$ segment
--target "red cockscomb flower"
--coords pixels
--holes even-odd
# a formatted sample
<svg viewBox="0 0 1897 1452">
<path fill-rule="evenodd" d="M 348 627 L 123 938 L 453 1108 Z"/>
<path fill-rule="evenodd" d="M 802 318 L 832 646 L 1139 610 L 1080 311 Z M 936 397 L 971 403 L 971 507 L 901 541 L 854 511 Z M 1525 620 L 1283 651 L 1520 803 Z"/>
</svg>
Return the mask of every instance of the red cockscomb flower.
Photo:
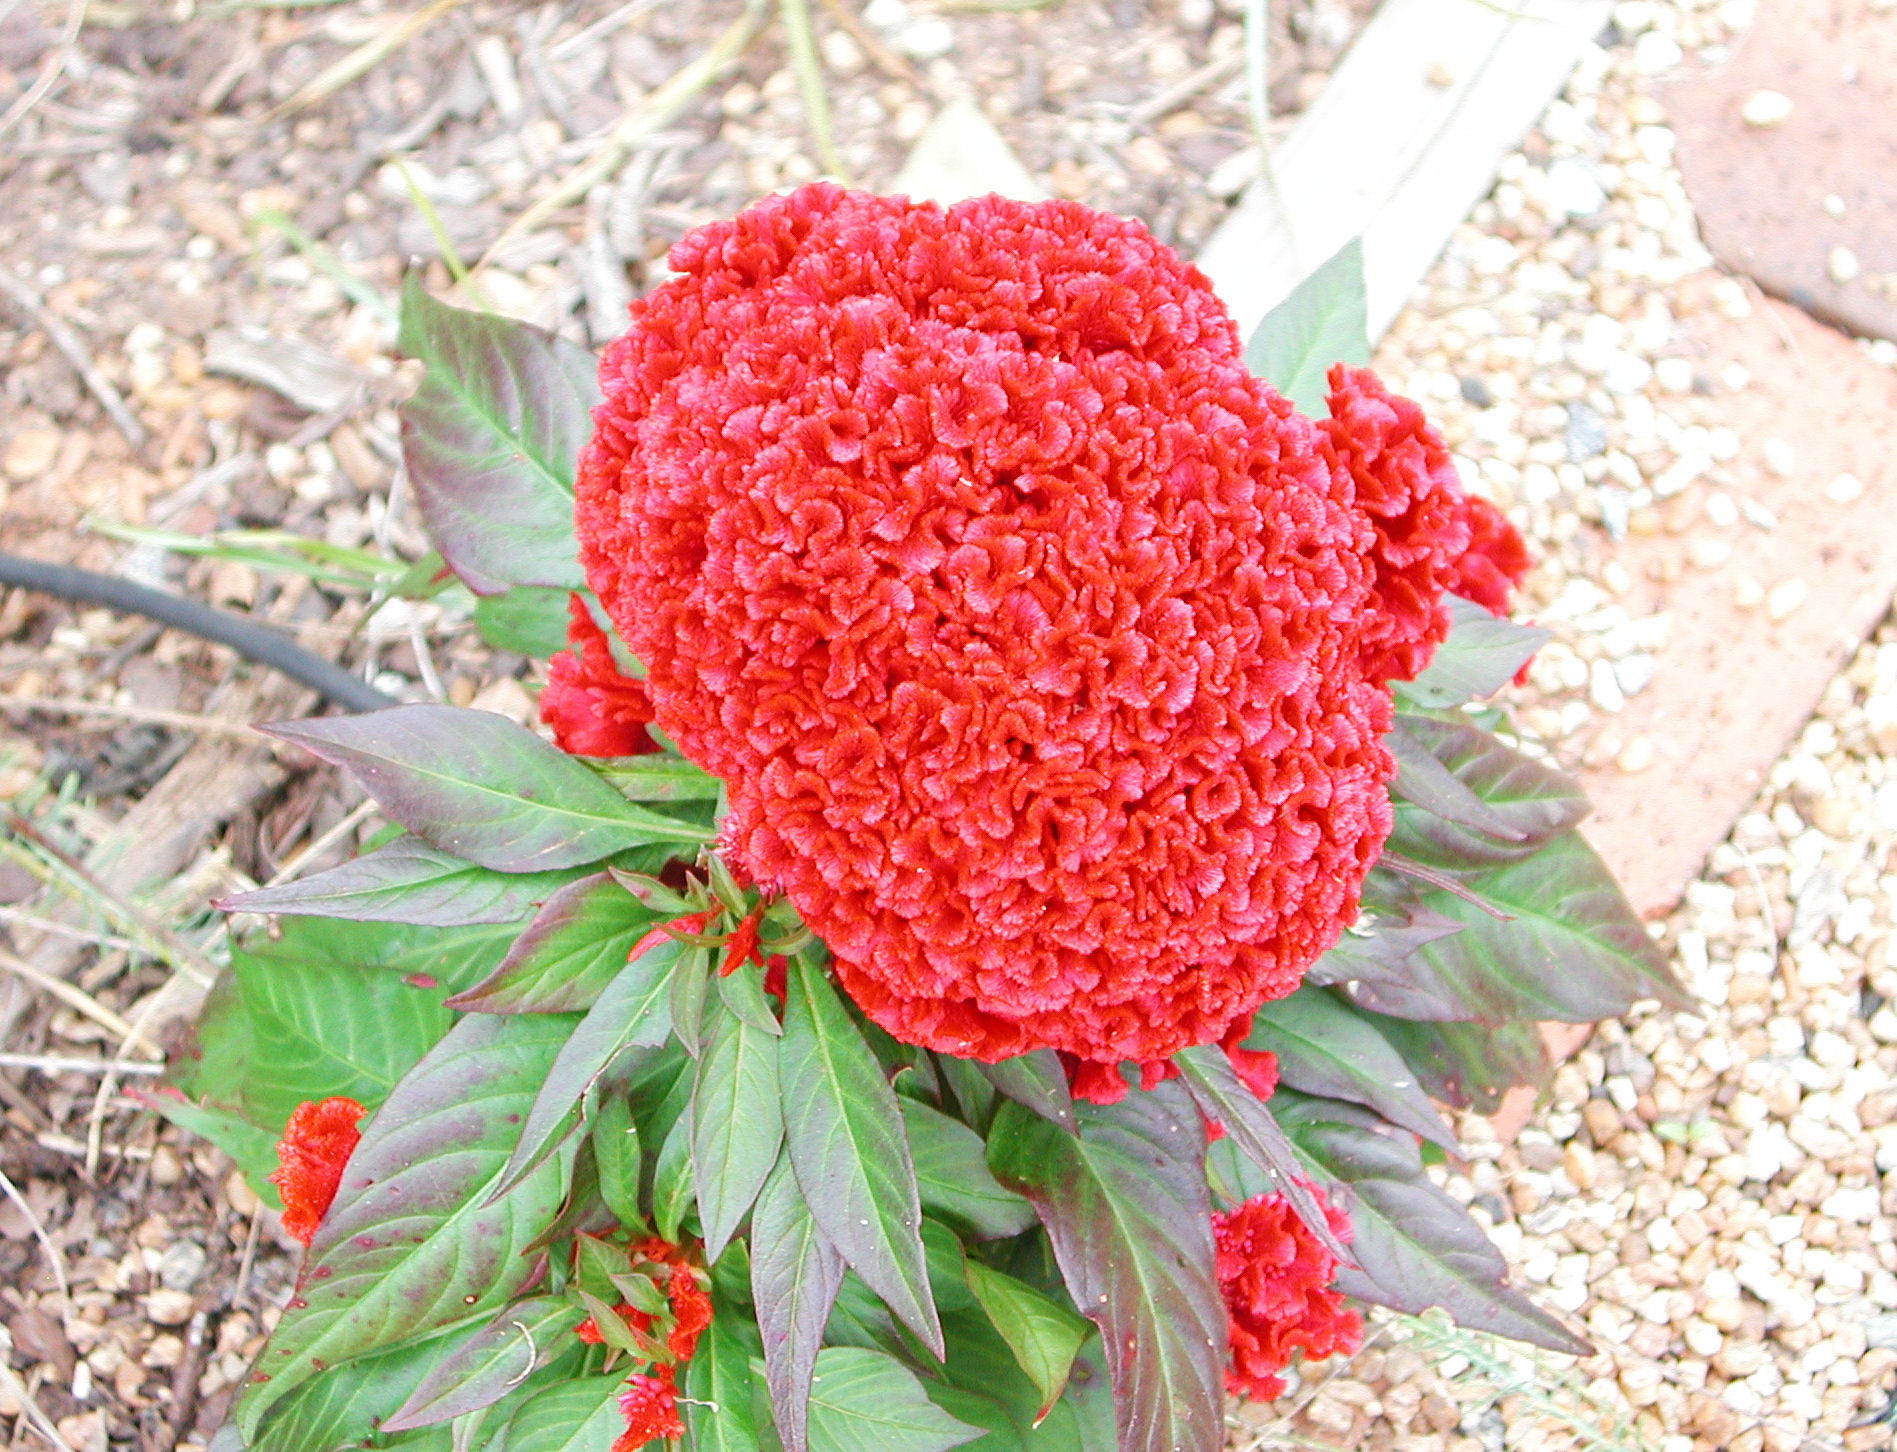
<svg viewBox="0 0 1897 1452">
<path fill-rule="evenodd" d="M 361 1138 L 355 1124 L 366 1112 L 363 1106 L 346 1096 L 302 1103 L 293 1112 L 276 1147 L 279 1164 L 266 1178 L 277 1187 L 285 1207 L 282 1217 L 283 1230 L 307 1248 L 336 1193 L 346 1163 Z"/>
<path fill-rule="evenodd" d="M 539 701 L 540 718 L 553 732 L 557 746 L 572 754 L 601 757 L 626 756 L 657 750 L 644 728 L 652 719 L 651 704 L 643 683 L 622 674 L 614 662 L 608 637 L 593 620 L 580 595 L 569 599 L 568 650 L 555 655 L 549 664 L 549 679 Z"/>
<path fill-rule="evenodd" d="M 813 185 L 691 234 L 670 255 L 680 276 L 634 304 L 631 331 L 605 352 L 595 434 L 581 461 L 577 515 L 583 567 L 609 617 L 645 665 L 658 725 L 730 790 L 727 849 L 755 881 L 783 891 L 833 951 L 842 985 L 874 1020 L 903 1040 L 987 1060 L 1049 1045 L 1092 1064 L 1159 1060 L 1187 1044 L 1212 1042 L 1261 1001 L 1286 993 L 1355 913 L 1359 887 L 1388 830 L 1387 695 L 1357 669 L 1373 538 L 1330 438 L 1245 370 L 1237 332 L 1206 280 L 1137 225 L 1066 202 L 1026 204 L 989 197 L 941 209 Z"/>
<path fill-rule="evenodd" d="M 684 1426 L 677 1412 L 675 1377 L 672 1367 L 660 1363 L 651 1374 L 635 1374 L 629 1378 L 619 1398 L 620 1409 L 626 1420 L 626 1428 L 613 1443 L 611 1452 L 631 1452 L 661 1438 L 681 1438 L 684 1434 Z"/>
<path fill-rule="evenodd" d="M 1470 543 L 1452 568 L 1447 584 L 1449 592 L 1479 604 L 1497 616 L 1508 614 L 1510 594 L 1526 575 L 1532 563 L 1522 537 L 1492 503 L 1477 496 L 1465 496 L 1461 506 L 1470 531 Z"/>
<path fill-rule="evenodd" d="M 1358 1312 L 1346 1307 L 1340 1294 L 1328 1287 L 1337 1263 L 1298 1218 L 1283 1196 L 1269 1195 L 1252 1198 L 1231 1211 L 1213 1213 L 1217 1276 L 1227 1308 L 1232 1363 L 1227 1372 L 1227 1389 L 1264 1401 L 1283 1392 L 1285 1382 L 1275 1374 L 1288 1364 L 1294 1350 L 1313 1360 L 1360 1349 L 1363 1327 Z M 1349 1219 L 1307 1184 L 1322 1204 L 1331 1230 L 1341 1241 L 1350 1241 Z"/>
</svg>

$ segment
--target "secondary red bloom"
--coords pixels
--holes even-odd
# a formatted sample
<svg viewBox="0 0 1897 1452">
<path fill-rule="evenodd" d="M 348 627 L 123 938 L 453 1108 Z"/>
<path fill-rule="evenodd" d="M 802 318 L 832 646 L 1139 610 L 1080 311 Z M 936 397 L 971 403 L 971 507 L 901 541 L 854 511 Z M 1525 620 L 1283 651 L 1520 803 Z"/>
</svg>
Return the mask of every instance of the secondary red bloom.
<svg viewBox="0 0 1897 1452">
<path fill-rule="evenodd" d="M 552 729 L 558 747 L 573 754 L 604 757 L 649 753 L 657 749 L 644 728 L 652 719 L 651 704 L 643 683 L 622 674 L 613 659 L 608 638 L 592 618 L 579 594 L 569 599 L 568 642 L 575 649 L 559 653 L 549 663 L 549 680 L 539 700 L 540 719 Z"/>
<path fill-rule="evenodd" d="M 1262 1000 L 1287 993 L 1355 913 L 1359 887 L 1388 830 L 1387 696 L 1357 670 L 1372 535 L 1328 437 L 1244 369 L 1238 334 L 1204 278 L 1133 223 L 1063 202 L 1030 205 L 988 197 L 943 210 L 817 184 L 690 234 L 669 257 L 680 276 L 635 303 L 631 332 L 606 350 L 595 435 L 581 461 L 577 516 L 585 574 L 615 625 L 646 666 L 658 726 L 729 786 L 728 849 L 758 883 L 783 891 L 834 953 L 841 983 L 874 1020 L 903 1040 L 988 1060 L 1050 1045 L 1088 1063 L 1149 1062 L 1219 1037 Z"/>
<path fill-rule="evenodd" d="M 355 1126 L 366 1111 L 362 1105 L 344 1096 L 302 1103 L 293 1112 L 276 1147 L 279 1166 L 266 1178 L 277 1187 L 285 1207 L 281 1220 L 286 1233 L 307 1247 L 336 1193 L 346 1162 L 362 1137 Z"/>
<path fill-rule="evenodd" d="M 1311 1359 L 1353 1353 L 1361 1347 L 1362 1320 L 1329 1285 L 1337 1263 L 1298 1218 L 1282 1195 L 1266 1195 L 1212 1216 L 1216 1249 L 1216 1271 L 1227 1309 L 1232 1363 L 1227 1372 L 1227 1389 L 1266 1401 L 1283 1392 L 1285 1383 L 1278 1375 L 1296 1351 Z M 1347 1244 L 1351 1233 L 1348 1218 L 1318 1195 L 1332 1232 Z"/>
<path fill-rule="evenodd" d="M 626 1421 L 626 1429 L 612 1444 L 612 1452 L 631 1452 L 658 1438 L 682 1438 L 685 1429 L 677 1411 L 674 1372 L 670 1366 L 659 1364 L 651 1374 L 631 1375 L 618 1402 Z"/>
<path fill-rule="evenodd" d="M 1475 602 L 1497 615 L 1506 615 L 1511 591 L 1520 583 L 1532 564 L 1522 537 L 1492 503 L 1477 496 L 1466 496 L 1461 503 L 1470 531 L 1470 543 L 1451 571 L 1447 586 L 1449 592 Z"/>
<path fill-rule="evenodd" d="M 667 1295 L 675 1322 L 666 1337 L 666 1346 L 680 1363 L 688 1361 L 694 1353 L 699 1336 L 710 1324 L 712 1313 L 710 1298 L 688 1266 L 680 1265 L 674 1268 L 667 1287 Z"/>
</svg>

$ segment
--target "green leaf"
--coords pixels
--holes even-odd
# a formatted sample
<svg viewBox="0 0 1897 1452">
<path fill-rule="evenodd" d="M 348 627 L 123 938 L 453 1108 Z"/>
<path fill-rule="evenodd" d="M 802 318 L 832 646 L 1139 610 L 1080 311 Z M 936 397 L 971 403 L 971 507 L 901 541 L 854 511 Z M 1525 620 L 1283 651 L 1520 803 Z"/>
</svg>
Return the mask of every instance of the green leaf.
<svg viewBox="0 0 1897 1452">
<path fill-rule="evenodd" d="M 571 1334 L 582 1318 L 580 1311 L 562 1298 L 542 1296 L 525 1300 L 502 1309 L 490 1322 L 447 1354 L 433 1357 L 415 1390 L 379 1425 L 382 1432 L 394 1432 L 441 1423 L 500 1401 L 509 1390 L 563 1349 L 565 1337 Z"/>
<path fill-rule="evenodd" d="M 981 1138 L 964 1124 L 918 1101 L 904 1097 L 898 1101 L 914 1164 L 921 1206 L 929 1213 L 941 1217 L 977 1239 L 997 1239 L 1021 1233 L 1038 1223 L 1031 1204 L 997 1182 L 986 1164 L 986 1148 Z"/>
<path fill-rule="evenodd" d="M 423 381 L 400 411 L 403 453 L 427 531 L 443 557 L 474 593 L 491 596 L 518 584 L 574 589 L 582 585 L 573 524 L 573 479 L 579 453 L 592 433 L 590 409 L 598 400 L 595 360 L 583 350 L 539 329 L 492 315 L 458 310 L 429 298 L 415 273 L 404 282 L 398 349 L 428 365 Z"/>
<path fill-rule="evenodd" d="M 449 1002 L 451 1009 L 486 1012 L 556 1012 L 589 1010 L 627 963 L 637 944 L 656 930 L 657 917 L 603 871 L 570 881 L 546 898 L 539 911 L 490 977 Z"/>
<path fill-rule="evenodd" d="M 1297 1156 L 1267 1106 L 1238 1078 L 1226 1054 L 1214 1047 L 1204 1046 L 1184 1049 L 1173 1056 L 1184 1086 L 1203 1114 L 1218 1120 L 1241 1151 L 1266 1174 L 1274 1192 L 1283 1196 L 1311 1234 L 1341 1263 L 1349 1264 L 1352 1256 L 1331 1229 L 1325 1213 L 1310 1190 L 1296 1175 Z"/>
<path fill-rule="evenodd" d="M 649 754 L 602 760 L 597 767 L 598 773 L 631 801 L 716 801 L 724 787 L 720 779 L 682 757 L 661 752 Z"/>
<path fill-rule="evenodd" d="M 1401 896 L 1394 902 L 1379 902 L 1374 911 L 1374 921 L 1367 931 L 1348 930 L 1306 970 L 1304 982 L 1313 986 L 1344 986 L 1353 997 L 1374 992 L 1407 1005 L 1410 1018 L 1452 1019 L 1467 1015 L 1467 1010 L 1454 988 L 1416 957 L 1421 946 L 1460 931 L 1463 925 L 1423 908 L 1408 879 L 1398 878 L 1386 869 L 1373 869 L 1365 887 L 1365 905 L 1369 908 L 1374 888 L 1392 882 Z"/>
<path fill-rule="evenodd" d="M 1045 1049 L 992 1063 L 975 1063 L 974 1068 L 1002 1094 L 1069 1132 L 1074 1128 L 1073 1105 L 1067 1078 L 1058 1058 L 1052 1050 Z"/>
<path fill-rule="evenodd" d="M 502 1452 L 608 1452 L 625 1428 L 625 1420 L 617 1401 L 625 1383 L 624 1373 L 581 1377 L 546 1388 L 524 1403 L 508 1421 L 501 1443 Z"/>
<path fill-rule="evenodd" d="M 939 1357 L 943 1339 L 929 1293 L 920 1233 L 921 1210 L 913 1165 L 896 1099 L 878 1062 L 821 971 L 800 956 L 788 965 L 786 1012 L 778 1056 L 789 1159 L 817 1225 L 850 1266 Z"/>
<path fill-rule="evenodd" d="M 271 1406 L 327 1365 L 333 1365 L 444 1327 L 486 1319 L 516 1296 L 537 1269 L 525 1251 L 561 1203 L 561 1166 L 550 1163 L 497 1206 L 482 1203 L 507 1158 L 516 1129 L 570 1025 L 552 1017 L 465 1017 L 404 1079 L 373 1119 L 350 1159 L 336 1196 L 307 1251 L 300 1287 L 258 1361 L 263 1380 L 247 1383 L 233 1413 L 248 1437 Z"/>
<path fill-rule="evenodd" d="M 1316 418 L 1326 402 L 1326 372 L 1336 362 L 1364 366 L 1370 359 L 1361 240 L 1353 237 L 1340 251 L 1315 270 L 1261 320 L 1246 346 L 1245 361 L 1251 371 L 1268 382 L 1307 415 Z"/>
<path fill-rule="evenodd" d="M 1638 999 L 1655 998 L 1676 1009 L 1689 1010 L 1692 1002 L 1672 978 L 1664 952 L 1652 941 L 1603 863 L 1577 832 L 1567 832 L 1524 859 L 1461 875 L 1463 885 L 1512 919 L 1503 922 L 1451 892 L 1433 888 L 1421 895 L 1425 907 L 1463 925 L 1461 933 L 1426 944 L 1415 955 L 1421 971 L 1440 977 L 1473 1018 L 1492 1025 L 1527 1019 L 1587 1022 L 1622 1016 Z M 1398 1017 L 1424 1017 L 1404 995 L 1384 984 L 1364 982 L 1350 995 L 1356 1005 Z"/>
<path fill-rule="evenodd" d="M 1283 1125 L 1301 1154 L 1324 1179 L 1342 1182 L 1354 1194 L 1347 1207 L 1353 1233 L 1351 1246 L 1356 1266 L 1339 1266 L 1334 1283 L 1345 1294 L 1414 1314 L 1439 1304 L 1460 1324 L 1569 1354 L 1586 1355 L 1593 1349 L 1506 1282 L 1506 1262 L 1466 1210 L 1428 1180 L 1414 1138 L 1355 1106 L 1281 1090 Z"/>
<path fill-rule="evenodd" d="M 483 640 L 496 649 L 546 661 L 566 648 L 571 590 L 541 586 L 519 586 L 497 593 L 477 597 L 472 618 Z"/>
<path fill-rule="evenodd" d="M 1448 596 L 1452 622 L 1450 635 L 1437 649 L 1428 667 L 1411 681 L 1394 680 L 1389 683 L 1398 697 L 1429 709 L 1450 709 L 1492 694 L 1510 681 L 1523 664 L 1552 636 L 1546 629 L 1514 623 L 1460 597 Z"/>
<path fill-rule="evenodd" d="M 1575 826 L 1586 814 L 1589 806 L 1577 783 L 1503 745 L 1493 736 L 1468 724 L 1405 715 L 1387 739 L 1395 750 L 1400 740 L 1398 790 L 1409 798 L 1398 804 L 1390 848 L 1414 860 L 1453 871 L 1526 857 L 1537 847 Z M 1436 768 L 1431 787 L 1418 790 L 1430 767 Z"/>
<path fill-rule="evenodd" d="M 601 1081 L 614 1061 L 629 1050 L 663 1045 L 672 1030 L 667 1003 L 670 970 L 684 946 L 669 938 L 638 955 L 613 978 L 561 1046 L 534 1099 L 512 1155 L 494 1193 L 498 1195 L 539 1164 L 579 1126 L 584 1097 Z M 555 1021 L 565 1024 L 573 1021 L 562 1015 Z"/>
<path fill-rule="evenodd" d="M 711 956 L 709 948 L 699 945 L 687 945 L 680 955 L 670 980 L 669 1005 L 673 1029 L 679 1042 L 694 1059 L 702 1053 L 705 1007 L 710 998 Z"/>
<path fill-rule="evenodd" d="M 655 842 L 703 843 L 709 831 L 632 805 L 578 761 L 502 715 L 422 703 L 360 714 L 275 724 L 261 729 L 349 771 L 396 821 L 444 851 L 502 872 L 537 872 L 592 863 L 627 848 Z"/>
<path fill-rule="evenodd" d="M 1119 1104 L 1076 1106 L 1078 1135 L 1071 1135 L 1015 1103 L 1003 1106 L 990 1133 L 989 1160 L 997 1179 L 1031 1199 L 1048 1233 L 1063 1277 L 1077 1307 L 1100 1327 L 1113 1387 L 1120 1452 L 1217 1452 L 1223 1445 L 1223 1374 L 1227 1343 L 1224 1307 L 1217 1286 L 1203 1157 L 1205 1142 L 1200 1116 L 1180 1086 L 1164 1082 L 1150 1092 L 1131 1090 Z"/>
<path fill-rule="evenodd" d="M 719 1304 L 685 1371 L 682 1403 L 689 1447 L 695 1452 L 758 1452 L 761 1442 L 753 1413 L 754 1384 L 750 1353 L 732 1326 L 739 1309 Z"/>
<path fill-rule="evenodd" d="M 834 1347 L 818 1353 L 809 1404 L 809 1452 L 945 1452 L 979 1436 L 979 1430 L 958 1421 L 933 1404 L 912 1371 L 884 1353 L 853 1347 Z"/>
<path fill-rule="evenodd" d="M 695 1081 L 690 1119 L 693 1179 L 708 1262 L 715 1262 L 751 1207 L 776 1161 L 783 1138 L 778 1065 L 778 1039 L 726 1012 L 716 1013 Z"/>
<path fill-rule="evenodd" d="M 642 1167 L 642 1156 L 638 1132 L 625 1093 L 606 1093 L 590 1127 L 600 1195 L 619 1223 L 634 1230 L 644 1228 L 644 1218 L 640 1211 L 639 1192 Z"/>
<path fill-rule="evenodd" d="M 307 878 L 218 900 L 213 905 L 225 912 L 291 913 L 300 915 L 433 926 L 519 922 L 574 877 L 571 871 L 517 874 L 498 873 L 442 852 L 416 837 L 404 835 L 380 848 Z"/>
<path fill-rule="evenodd" d="M 750 1233 L 751 1283 L 775 1425 L 786 1452 L 806 1452 L 807 1407 L 812 1373 L 825 1328 L 845 1273 L 842 1258 L 818 1229 L 787 1158 L 779 1161 L 758 1199 Z"/>
<path fill-rule="evenodd" d="M 376 1354 L 325 1371 L 306 1382 L 278 1405 L 249 1443 L 253 1452 L 321 1452 L 366 1443 L 437 1361 L 457 1349 L 461 1338 L 452 1333 Z"/>
<path fill-rule="evenodd" d="M 1459 1154 L 1460 1148 L 1453 1134 L 1430 1103 L 1405 1060 L 1368 1020 L 1343 1004 L 1325 989 L 1305 986 L 1285 998 L 1266 1003 L 1255 1013 L 1244 1047 L 1275 1053 L 1282 1082 L 1305 1092 L 1366 1104 L 1391 1121 Z"/>
<path fill-rule="evenodd" d="M 1454 1106 L 1487 1114 L 1497 1109 L 1509 1088 L 1525 1085 L 1544 1089 L 1553 1071 L 1539 1024 L 1524 1020 L 1496 1026 L 1470 1023 L 1422 1022 L 1368 1015 L 1378 1032 L 1401 1054 L 1429 1094 Z"/>
<path fill-rule="evenodd" d="M 967 1285 L 1014 1354 L 1017 1361 L 1042 1397 L 1035 1421 L 1044 1417 L 1063 1391 L 1075 1357 L 1093 1330 L 1087 1321 L 1026 1284 L 971 1258 L 965 1262 Z"/>
<path fill-rule="evenodd" d="M 781 1036 L 781 1024 L 763 988 L 763 971 L 754 964 L 746 961 L 728 973 L 721 973 L 715 980 L 720 1001 L 725 1008 L 745 1023 L 773 1037 Z"/>
<path fill-rule="evenodd" d="M 661 1144 L 655 1167 L 653 1191 L 653 1213 L 656 1228 L 660 1238 L 676 1243 L 680 1237 L 680 1227 L 693 1199 L 692 1161 L 690 1152 L 692 1120 L 689 1110 L 678 1118 Z"/>
</svg>

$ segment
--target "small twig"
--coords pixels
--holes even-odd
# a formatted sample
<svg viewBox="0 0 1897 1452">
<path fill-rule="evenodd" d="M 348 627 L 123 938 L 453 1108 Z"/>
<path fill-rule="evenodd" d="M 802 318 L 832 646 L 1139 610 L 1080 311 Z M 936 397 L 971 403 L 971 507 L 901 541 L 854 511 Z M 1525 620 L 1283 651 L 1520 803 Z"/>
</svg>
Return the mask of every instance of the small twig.
<svg viewBox="0 0 1897 1452">
<path fill-rule="evenodd" d="M 162 1059 L 162 1049 L 142 1036 L 127 1020 L 66 980 L 47 973 L 28 962 L 0 949 L 0 966 L 51 994 L 84 1016 L 93 1020 L 128 1042 L 135 1039 Z"/>
<path fill-rule="evenodd" d="M 47 1074 L 68 1073 L 109 1073 L 156 1076 L 164 1072 L 163 1064 L 126 1060 L 107 1060 L 55 1055 L 34 1055 L 0 1051 L 0 1068 L 14 1068 L 27 1069 Z"/>
<path fill-rule="evenodd" d="M 6 1389 L 14 1401 L 24 1409 L 27 1421 L 59 1452 L 76 1452 L 61 1434 L 53 1422 L 39 1406 L 28 1389 L 13 1371 L 6 1356 L 0 1356 L 0 1385 Z"/>
<path fill-rule="evenodd" d="M 230 1297 L 230 1305 L 234 1308 L 241 1305 L 246 1299 L 263 1217 L 266 1212 L 260 1199 L 255 1204 L 251 1213 L 248 1231 Z"/>
<path fill-rule="evenodd" d="M 924 90 L 928 89 L 925 79 L 903 58 L 888 48 L 859 17 L 847 8 L 843 0 L 819 0 L 831 16 L 858 45 L 875 65 L 892 78 Z"/>
<path fill-rule="evenodd" d="M 4 135 L 22 120 L 50 91 L 57 82 L 69 60 L 83 26 L 87 0 L 69 0 L 66 20 L 59 40 L 42 65 L 40 74 L 31 85 L 0 119 L 0 137 Z"/>
<path fill-rule="evenodd" d="M 149 956 L 148 949 L 130 939 L 79 927 L 10 907 L 0 907 L 0 921 L 44 933 L 76 939 L 97 947 L 112 949 Z"/>
<path fill-rule="evenodd" d="M 50 1237 L 41 1218 L 7 1175 L 0 1170 L 0 1189 L 15 1205 L 24 1217 L 41 1246 L 54 1276 L 60 1295 L 69 1315 L 72 1311 L 69 1282 L 61 1253 Z"/>
<path fill-rule="evenodd" d="M 210 1347 L 213 1343 L 210 1312 L 200 1309 L 194 1313 L 187 1328 L 184 1353 L 174 1371 L 172 1382 L 172 1415 L 152 1452 L 170 1452 L 189 1431 L 197 1416 L 199 1389 Z"/>
<path fill-rule="evenodd" d="M 135 451 L 143 450 L 147 436 L 143 426 L 132 413 L 115 387 L 100 371 L 78 336 L 51 314 L 36 293 L 20 278 L 7 268 L 0 266 L 0 289 L 48 338 L 73 368 Z"/>
<path fill-rule="evenodd" d="M 632 0 L 548 48 L 546 54 L 548 59 L 559 62 L 579 53 L 595 43 L 606 38 L 657 4 L 659 0 Z"/>
<path fill-rule="evenodd" d="M 92 701 L 69 697 L 0 697 L 0 710 L 28 714 L 41 711 L 52 714 L 104 717 L 112 720 L 150 724 L 255 742 L 256 734 L 250 724 L 189 713 Z"/>
<path fill-rule="evenodd" d="M 372 69 L 443 15 L 461 4 L 464 0 L 432 0 L 429 4 L 395 22 L 382 34 L 362 44 L 349 54 L 325 69 L 265 115 L 266 122 L 274 122 L 320 101 Z"/>
<path fill-rule="evenodd" d="M 1189 101 L 1203 89 L 1221 81 L 1241 68 L 1244 63 L 1244 53 L 1238 52 L 1214 59 L 1130 110 L 1126 120 L 1135 127 L 1145 127 Z"/>
<path fill-rule="evenodd" d="M 313 861 L 322 853 L 355 830 L 377 810 L 377 803 L 371 799 L 363 801 L 327 830 L 261 886 L 274 887 L 292 879 L 302 870 L 305 863 Z"/>
</svg>

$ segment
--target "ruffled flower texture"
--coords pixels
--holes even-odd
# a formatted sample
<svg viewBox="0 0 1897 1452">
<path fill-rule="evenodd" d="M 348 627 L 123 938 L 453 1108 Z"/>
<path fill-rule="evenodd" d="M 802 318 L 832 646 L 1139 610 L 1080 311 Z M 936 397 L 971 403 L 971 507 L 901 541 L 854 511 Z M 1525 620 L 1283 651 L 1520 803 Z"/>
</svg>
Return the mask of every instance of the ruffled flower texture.
<svg viewBox="0 0 1897 1452">
<path fill-rule="evenodd" d="M 335 1097 L 300 1104 L 292 1113 L 276 1148 L 280 1165 L 266 1177 L 278 1190 L 285 1207 L 281 1220 L 285 1232 L 307 1248 L 336 1194 L 347 1161 L 362 1137 L 355 1126 L 366 1111 L 362 1105 L 347 1097 Z"/>
<path fill-rule="evenodd" d="M 557 745 L 568 753 L 597 757 L 613 757 L 649 753 L 657 749 L 644 728 L 652 719 L 652 707 L 643 683 L 621 673 L 613 659 L 608 637 L 592 618 L 579 594 L 569 599 L 568 650 L 555 655 L 549 664 L 549 679 L 539 701 L 540 718 L 552 731 Z"/>
<path fill-rule="evenodd" d="M 906 1041 L 988 1061 L 1046 1046 L 1106 1066 L 1213 1041 L 1262 1001 L 1285 994 L 1355 913 L 1360 885 L 1388 830 L 1388 694 L 1358 670 L 1360 622 L 1372 599 L 1371 532 L 1327 434 L 1245 370 L 1237 332 L 1204 278 L 1134 223 L 1071 204 L 980 199 L 943 210 L 816 184 L 690 234 L 670 254 L 678 277 L 634 304 L 632 330 L 605 351 L 595 435 L 581 461 L 577 517 L 584 571 L 616 628 L 645 665 L 658 726 L 730 789 L 727 849 L 755 881 L 783 891 L 832 950 L 842 985 L 875 1022 Z"/>
<path fill-rule="evenodd" d="M 1283 1393 L 1286 1384 L 1278 1375 L 1296 1351 L 1313 1360 L 1358 1351 L 1362 1341 L 1362 1319 L 1329 1284 L 1337 1264 L 1280 1195 L 1252 1198 L 1231 1211 L 1213 1213 L 1217 1276 L 1227 1308 L 1231 1364 L 1226 1374 L 1229 1391 L 1268 1401 Z M 1348 1219 L 1309 1185 L 1323 1207 L 1332 1233 L 1347 1244 L 1352 1236 Z"/>
<path fill-rule="evenodd" d="M 631 1452 L 657 1439 L 682 1437 L 685 1429 L 677 1411 L 677 1369 L 692 1359 L 699 1339 L 712 1319 L 712 1303 L 690 1261 L 681 1248 L 655 1237 L 630 1244 L 628 1251 L 634 1260 L 647 1260 L 670 1268 L 665 1285 L 669 1313 L 664 1342 L 673 1362 L 656 1362 L 649 1372 L 631 1374 L 618 1401 L 627 1426 L 613 1443 L 612 1452 Z M 624 1302 L 612 1308 L 627 1324 L 642 1333 L 652 1331 L 656 1317 Z M 605 1339 L 591 1316 L 575 1327 L 578 1339 L 589 1345 L 600 1345 Z"/>
</svg>

